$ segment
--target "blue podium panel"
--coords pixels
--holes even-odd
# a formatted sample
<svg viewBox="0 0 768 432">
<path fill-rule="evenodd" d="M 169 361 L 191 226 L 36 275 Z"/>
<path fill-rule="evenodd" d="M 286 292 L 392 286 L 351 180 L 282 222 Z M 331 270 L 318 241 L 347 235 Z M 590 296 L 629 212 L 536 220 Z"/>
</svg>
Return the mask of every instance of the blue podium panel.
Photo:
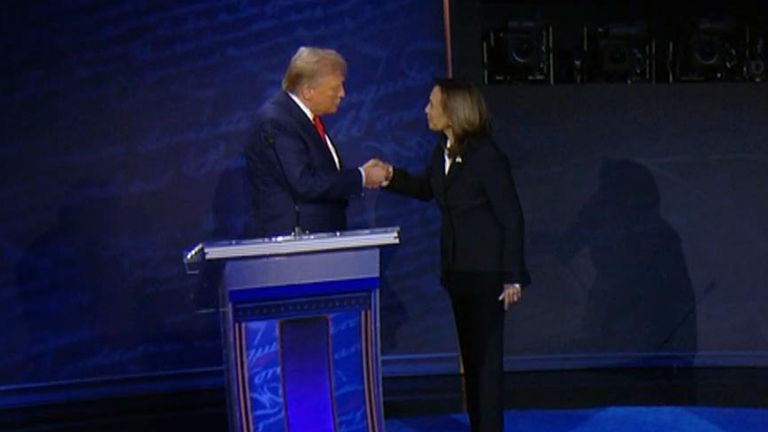
<svg viewBox="0 0 768 432">
<path fill-rule="evenodd" d="M 324 315 L 280 320 L 280 347 L 283 391 L 285 404 L 285 418 L 289 430 L 315 430 L 319 432 L 332 432 L 336 430 L 332 373 L 332 349 L 330 341 L 330 331 L 329 318 Z"/>
<path fill-rule="evenodd" d="M 328 369 L 329 374 L 320 373 L 315 375 L 325 378 L 326 382 L 312 382 L 300 371 L 293 378 L 293 382 L 299 384 L 299 391 L 308 391 L 309 395 L 290 395 L 290 375 L 294 373 L 286 363 L 284 323 L 307 321 L 305 318 L 277 319 L 250 321 L 236 326 L 243 330 L 244 355 L 248 360 L 247 366 L 241 367 L 241 374 L 247 376 L 247 400 L 240 401 L 244 407 L 242 411 L 251 413 L 252 430 L 266 432 L 280 432 L 288 430 L 318 430 L 358 431 L 375 430 L 369 426 L 375 423 L 371 414 L 375 411 L 377 380 L 365 380 L 368 371 L 373 370 L 373 354 L 369 344 L 361 342 L 371 328 L 370 323 L 371 315 L 368 310 L 332 313 L 323 317 L 313 317 L 308 320 L 323 320 L 316 328 L 325 329 L 325 334 L 314 335 L 305 342 L 325 345 L 310 350 L 304 345 L 298 347 L 299 360 L 311 360 L 328 355 L 332 364 L 322 361 L 316 364 Z M 306 413 L 285 406 L 284 401 L 297 399 L 302 399 L 308 404 Z M 284 411 L 289 419 L 298 417 L 311 423 L 293 423 L 287 427 L 284 416 Z M 326 383 L 332 383 L 332 394 L 318 391 L 318 387 L 326 389 Z M 334 415 L 329 421 L 327 406 L 333 407 Z M 325 401 L 317 399 L 328 396 Z M 332 423 L 336 428 L 327 428 Z M 322 352 L 327 346 L 328 352 Z"/>
<path fill-rule="evenodd" d="M 238 406 L 237 421 L 243 431 L 382 431 L 381 394 L 377 353 L 376 310 L 376 279 L 340 280 L 342 294 L 326 294 L 334 289 L 333 284 L 326 281 L 316 285 L 285 286 L 287 293 L 311 289 L 321 294 L 283 301 L 265 300 L 247 300 L 242 303 L 231 302 L 235 369 L 229 381 L 236 383 L 234 396 Z M 240 291 L 234 298 L 251 298 Z"/>
<path fill-rule="evenodd" d="M 187 267 L 192 273 L 203 261 L 224 260 L 222 287 L 223 327 L 227 372 L 230 430 L 250 432 L 322 432 L 383 431 L 378 329 L 379 247 L 399 243 L 399 228 L 380 229 L 200 244 L 184 255 Z"/>
<path fill-rule="evenodd" d="M 253 413 L 251 421 L 255 424 L 253 430 L 265 432 L 282 432 L 286 430 L 283 417 L 284 407 L 281 379 L 280 356 L 278 348 L 278 320 L 263 320 L 246 322 L 235 326 L 235 338 L 238 354 L 235 358 L 238 365 L 237 369 L 243 371 L 254 371 L 254 373 L 242 375 L 247 377 L 247 383 L 242 383 L 248 390 L 250 397 L 246 400 L 241 401 L 244 405 L 239 407 L 238 411 Z M 243 364 L 242 359 L 247 359 L 247 364 Z"/>
<path fill-rule="evenodd" d="M 372 420 L 366 415 L 375 409 L 369 405 L 375 398 L 370 394 L 373 383 L 361 381 L 358 377 L 367 377 L 366 371 L 371 366 L 365 362 L 371 362 L 372 356 L 371 350 L 366 351 L 364 347 L 371 345 L 365 343 L 363 337 L 370 332 L 363 329 L 370 329 L 370 312 L 366 311 L 359 312 L 339 312 L 331 315 L 331 334 L 335 348 L 333 352 L 334 373 L 333 377 L 334 385 L 334 395 L 336 402 L 336 419 L 340 431 L 370 430 L 369 426 Z"/>
</svg>

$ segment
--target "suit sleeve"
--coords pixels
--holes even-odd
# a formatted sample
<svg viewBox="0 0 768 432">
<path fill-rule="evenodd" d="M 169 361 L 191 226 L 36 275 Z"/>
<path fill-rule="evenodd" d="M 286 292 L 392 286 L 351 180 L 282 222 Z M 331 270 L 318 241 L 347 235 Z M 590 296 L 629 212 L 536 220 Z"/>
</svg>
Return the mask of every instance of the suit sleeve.
<svg viewBox="0 0 768 432">
<path fill-rule="evenodd" d="M 485 174 L 481 176 L 483 187 L 487 195 L 494 213 L 502 226 L 503 234 L 502 268 L 505 283 L 517 283 L 523 286 L 530 284 L 530 277 L 526 267 L 524 256 L 524 222 L 522 210 L 512 175 L 506 157 L 502 154 L 496 154 L 488 153 L 484 165 L 487 169 Z"/>
<path fill-rule="evenodd" d="M 421 175 L 414 175 L 405 170 L 397 168 L 393 168 L 393 175 L 389 184 L 384 188 L 395 193 L 424 201 L 428 201 L 434 198 L 431 181 L 432 170 L 434 169 L 435 161 L 434 153 L 430 163 L 425 169 Z"/>
<path fill-rule="evenodd" d="M 257 139 L 261 139 L 260 146 L 264 152 L 263 157 L 274 159 L 274 164 L 278 166 L 281 164 L 288 182 L 297 198 L 304 200 L 340 200 L 362 192 L 362 174 L 356 167 L 351 169 L 344 169 L 340 171 L 320 169 L 312 159 L 306 143 L 299 132 L 291 129 L 278 122 L 263 123 L 259 128 Z M 247 157 L 256 157 L 252 152 Z"/>
</svg>

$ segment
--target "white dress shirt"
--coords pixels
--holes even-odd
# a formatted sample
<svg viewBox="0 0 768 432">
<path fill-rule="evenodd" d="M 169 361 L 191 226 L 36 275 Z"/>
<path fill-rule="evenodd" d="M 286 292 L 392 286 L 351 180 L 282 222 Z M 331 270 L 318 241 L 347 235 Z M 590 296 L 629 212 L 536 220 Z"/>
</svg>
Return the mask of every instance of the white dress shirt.
<svg viewBox="0 0 768 432">
<path fill-rule="evenodd" d="M 447 175 L 449 171 L 451 165 L 454 161 L 449 157 L 448 152 L 448 148 L 450 148 L 451 144 L 451 140 L 447 139 L 444 152 L 444 171 L 445 175 Z M 457 162 L 461 163 L 461 158 L 457 156 L 456 161 Z"/>
<path fill-rule="evenodd" d="M 288 93 L 289 95 L 294 101 L 302 110 L 307 116 L 310 121 L 314 127 L 314 115 L 309 109 L 298 97 L 291 93 Z M 337 170 L 340 170 L 340 165 L 339 158 L 333 145 L 328 135 L 326 133 L 323 140 L 328 148 L 334 160 Z"/>
<path fill-rule="evenodd" d="M 297 96 L 292 93 L 288 92 L 288 94 L 291 98 L 302 110 L 314 127 L 314 115 L 311 111 Z M 338 155 L 329 137 L 326 133 L 323 140 L 326 144 L 332 156 L 337 169 L 340 171 L 340 163 Z M 358 167 L 359 172 L 361 173 L 363 187 L 365 184 L 365 173 L 362 167 Z"/>
</svg>

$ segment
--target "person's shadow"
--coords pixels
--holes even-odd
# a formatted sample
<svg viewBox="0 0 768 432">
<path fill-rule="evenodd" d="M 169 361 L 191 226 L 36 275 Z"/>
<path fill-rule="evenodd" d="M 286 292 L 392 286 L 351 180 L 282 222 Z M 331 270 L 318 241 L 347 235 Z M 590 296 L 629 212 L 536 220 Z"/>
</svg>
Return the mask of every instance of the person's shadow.
<svg viewBox="0 0 768 432">
<path fill-rule="evenodd" d="M 203 225 L 203 242 L 210 242 L 247 239 L 254 236 L 252 208 L 253 202 L 253 192 L 247 177 L 245 162 L 243 155 L 237 154 L 228 161 L 218 176 L 211 200 L 210 212 Z M 192 294 L 194 307 L 197 313 L 217 313 L 223 306 L 221 296 L 221 285 L 224 267 L 222 262 L 216 261 L 208 261 L 202 268 L 202 275 L 195 286 Z"/>
<path fill-rule="evenodd" d="M 114 191 L 109 183 L 98 179 L 80 178 L 66 190 L 55 223 L 28 244 L 15 267 L 18 302 L 22 319 L 18 329 L 27 335 L 17 376 L 27 381 L 72 379 L 80 374 L 99 373 L 95 366 L 88 367 L 84 360 L 95 358 L 113 348 L 124 337 L 123 324 L 131 320 L 130 302 L 125 301 L 130 294 L 121 290 L 113 263 L 105 252 L 109 250 L 112 230 L 112 218 L 120 209 Z"/>
<path fill-rule="evenodd" d="M 242 239 L 253 237 L 252 217 L 253 193 L 250 183 L 248 182 L 244 155 L 239 154 L 230 159 L 219 175 L 213 195 L 210 210 L 210 225 L 206 227 L 206 241 L 212 241 Z"/>
<path fill-rule="evenodd" d="M 563 238 L 561 257 L 567 263 L 581 248 L 587 248 L 595 271 L 594 279 L 589 290 L 583 321 L 583 349 L 605 353 L 670 354 L 676 365 L 689 365 L 697 349 L 697 330 L 696 301 L 679 236 L 659 212 L 660 196 L 654 177 L 646 167 L 634 161 L 607 159 L 602 162 L 599 171 L 598 188 L 579 211 L 577 216 L 567 229 Z"/>
</svg>

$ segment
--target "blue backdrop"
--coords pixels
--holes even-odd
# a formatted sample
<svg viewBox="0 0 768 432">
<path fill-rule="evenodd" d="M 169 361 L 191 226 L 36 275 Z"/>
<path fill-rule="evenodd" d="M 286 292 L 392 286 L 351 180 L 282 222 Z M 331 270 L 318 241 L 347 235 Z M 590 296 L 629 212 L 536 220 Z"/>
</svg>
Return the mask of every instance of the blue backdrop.
<svg viewBox="0 0 768 432">
<path fill-rule="evenodd" d="M 300 0 L 165 3 L 74 1 L 5 2 L 0 6 L 1 42 L 6 61 L 0 72 L 1 99 L 0 162 L 7 181 L 2 182 L 0 216 L 0 391 L 10 392 L 43 384 L 99 382 L 111 377 L 159 377 L 182 371 L 216 371 L 221 365 L 215 291 L 184 271 L 181 252 L 200 241 L 235 236 L 245 213 L 239 155 L 249 131 L 251 114 L 277 90 L 287 62 L 299 45 L 336 47 L 348 59 L 347 99 L 326 124 L 348 163 L 361 163 L 374 155 L 411 169 L 421 168 L 436 139 L 426 128 L 423 112 L 432 78 L 446 73 L 441 2 L 420 0 L 319 2 Z M 768 297 L 763 289 L 768 276 L 767 144 L 768 88 L 751 84 L 606 86 L 486 87 L 500 144 L 510 157 L 526 217 L 528 259 L 534 282 L 507 321 L 507 366 L 512 369 L 679 363 L 768 365 Z M 447 298 L 437 284 L 437 213 L 433 204 L 414 202 L 377 191 L 351 202 L 352 228 L 401 225 L 403 244 L 383 254 L 382 337 L 386 372 L 455 372 L 455 338 Z"/>
<path fill-rule="evenodd" d="M 429 150 L 414 144 L 433 139 L 425 129 L 422 109 L 434 77 L 446 73 L 441 3 L 416 0 L 326 2 L 275 0 L 271 1 L 183 1 L 158 4 L 135 1 L 5 2 L 0 6 L 5 64 L 2 69 L 2 170 L 5 174 L 0 212 L 0 313 L 5 323 L 0 331 L 0 387 L 220 367 L 220 346 L 214 292 L 183 271 L 182 252 L 197 242 L 236 234 L 244 213 L 239 156 L 249 132 L 250 118 L 262 102 L 278 90 L 287 62 L 301 44 L 339 49 L 349 63 L 347 94 L 339 114 L 327 119 L 327 126 L 348 163 L 361 163 L 373 156 L 392 157 L 394 148 L 409 162 Z M 377 193 L 353 201 L 350 214 L 354 227 L 380 226 L 375 209 Z M 431 266 L 431 256 L 418 260 Z M 408 276 L 396 270 L 395 279 Z"/>
</svg>

